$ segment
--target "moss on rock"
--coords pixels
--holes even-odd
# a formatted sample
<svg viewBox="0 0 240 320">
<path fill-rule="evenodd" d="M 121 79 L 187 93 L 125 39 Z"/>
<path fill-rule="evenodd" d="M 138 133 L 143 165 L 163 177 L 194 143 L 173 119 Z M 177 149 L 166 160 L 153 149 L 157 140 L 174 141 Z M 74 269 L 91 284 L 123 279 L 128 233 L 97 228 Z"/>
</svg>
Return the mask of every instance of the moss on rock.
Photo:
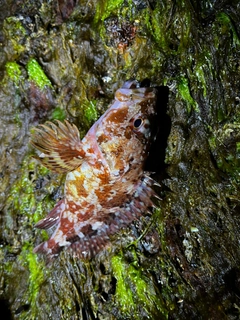
<svg viewBox="0 0 240 320">
<path fill-rule="evenodd" d="M 34 59 L 30 59 L 28 63 L 27 64 L 27 70 L 29 78 L 29 80 L 34 82 L 40 89 L 44 89 L 45 86 L 51 86 L 51 82 L 50 81 L 47 77 L 37 61 Z"/>
</svg>

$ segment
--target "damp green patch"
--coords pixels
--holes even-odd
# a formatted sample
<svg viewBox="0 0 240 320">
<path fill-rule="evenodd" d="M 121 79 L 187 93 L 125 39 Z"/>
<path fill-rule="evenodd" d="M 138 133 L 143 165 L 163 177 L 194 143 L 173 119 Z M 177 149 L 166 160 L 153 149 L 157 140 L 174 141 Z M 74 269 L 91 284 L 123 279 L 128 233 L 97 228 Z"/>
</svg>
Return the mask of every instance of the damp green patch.
<svg viewBox="0 0 240 320">
<path fill-rule="evenodd" d="M 121 16 L 121 18 L 123 18 L 125 14 L 122 6 L 124 2 L 124 0 L 101 0 L 97 2 L 96 8 L 96 12 L 94 18 L 94 24 L 100 24 L 97 28 L 97 37 L 99 37 L 99 35 L 105 44 L 107 41 L 107 36 L 105 26 L 103 22 L 109 17 L 112 16 Z M 121 9 L 121 14 L 120 12 Z"/>
<path fill-rule="evenodd" d="M 49 79 L 47 77 L 39 64 L 35 59 L 30 59 L 27 65 L 27 70 L 29 78 L 29 80 L 34 82 L 40 89 L 44 89 L 45 86 L 50 86 L 51 88 L 51 83 Z"/>
<path fill-rule="evenodd" d="M 192 110 L 199 111 L 197 102 L 193 99 L 190 93 L 188 80 L 184 77 L 180 77 L 178 81 L 178 90 L 179 94 L 186 103 L 187 107 L 187 111 L 189 114 Z"/>
<path fill-rule="evenodd" d="M 117 256 L 114 256 L 112 260 L 112 265 L 114 276 L 115 276 L 117 280 L 116 291 L 116 301 L 118 301 L 121 306 L 123 313 L 129 313 L 130 315 L 131 311 L 133 311 L 135 306 L 134 301 L 134 299 L 130 288 L 126 281 L 125 276 L 126 278 L 126 269 L 125 271 L 126 266 L 123 262 L 121 257 Z"/>
<path fill-rule="evenodd" d="M 34 225 L 34 223 L 38 221 L 40 217 L 42 217 L 44 212 L 51 209 L 53 205 L 53 201 L 46 197 L 44 199 L 44 207 L 42 201 L 36 201 L 35 194 L 36 191 L 34 189 L 35 185 L 32 180 L 31 175 L 35 175 L 38 168 L 39 174 L 43 177 L 48 174 L 49 170 L 42 166 L 36 164 L 35 160 L 29 159 L 29 157 L 26 157 L 22 164 L 21 172 L 21 176 L 11 187 L 7 201 L 7 207 L 11 207 L 11 213 L 17 212 L 19 216 L 27 217 L 30 224 Z"/>
<path fill-rule="evenodd" d="M 98 115 L 96 107 L 96 100 L 92 100 L 92 101 L 87 102 L 89 103 L 84 104 L 84 115 L 87 120 L 89 123 L 90 124 L 91 124 L 97 120 L 98 119 Z"/>
<path fill-rule="evenodd" d="M 1 272 L 3 272 L 9 275 L 11 275 L 13 272 L 13 263 L 12 261 L 8 261 L 4 260 L 4 251 L 1 247 L 0 254 L 0 263 L 1 261 L 0 268 Z"/>
<path fill-rule="evenodd" d="M 8 29 L 11 30 L 10 36 L 17 36 L 21 37 L 25 35 L 26 35 L 26 31 L 23 26 L 19 18 L 15 17 L 8 17 L 7 19 L 6 17 L 5 24 L 12 26 Z"/>
<path fill-rule="evenodd" d="M 229 174 L 229 176 L 233 179 L 238 183 L 240 182 L 240 155 L 239 157 L 240 149 L 240 138 L 239 134 L 240 130 L 240 124 L 234 124 L 226 123 L 222 128 L 214 132 L 213 132 L 212 136 L 208 139 L 210 148 L 215 158 L 218 168 L 225 172 Z"/>
<path fill-rule="evenodd" d="M 48 171 L 36 164 L 35 160 L 31 159 L 28 154 L 23 161 L 19 173 L 19 177 L 10 189 L 6 204 L 6 209 L 8 213 L 5 226 L 5 232 L 12 232 L 14 224 L 13 220 L 17 220 L 17 225 L 16 244 L 14 243 L 6 249 L 9 253 L 21 250 L 20 254 L 18 256 L 18 261 L 22 264 L 25 269 L 29 271 L 28 283 L 21 299 L 31 305 L 31 319 L 36 319 L 39 313 L 39 309 L 36 305 L 41 286 L 43 282 L 43 276 L 44 265 L 38 261 L 38 257 L 33 251 L 35 240 L 33 236 L 33 229 L 34 223 L 38 221 L 40 216 L 41 218 L 51 206 L 52 209 L 52 201 L 47 197 L 36 198 L 35 181 L 40 173 L 46 175 Z M 22 311 L 18 319 L 25 319 L 30 318 L 27 311 Z M 46 230 L 42 234 L 42 238 L 45 239 L 47 238 Z"/>
<path fill-rule="evenodd" d="M 166 18 L 165 16 L 164 18 L 164 14 L 160 14 L 160 5 L 158 2 L 154 10 L 148 8 L 144 10 L 143 19 L 148 31 L 154 39 L 154 42 L 158 44 L 161 49 L 161 51 L 169 51 L 169 48 L 167 38 L 167 33 L 165 32 Z"/>
<path fill-rule="evenodd" d="M 22 73 L 21 72 L 20 66 L 15 62 L 7 62 L 6 65 L 6 71 L 8 75 L 13 82 L 17 84 L 19 81 Z"/>
<path fill-rule="evenodd" d="M 65 110 L 59 107 L 57 107 L 53 110 L 52 115 L 52 119 L 54 120 L 58 120 L 62 121 L 66 118 L 66 114 Z"/>
<path fill-rule="evenodd" d="M 19 254 L 19 259 L 24 266 L 24 267 L 27 266 L 30 274 L 29 276 L 29 280 L 28 291 L 25 293 L 28 300 L 31 304 L 32 308 L 31 309 L 31 317 L 36 318 L 37 318 L 39 314 L 39 310 L 36 304 L 37 299 L 40 291 L 40 288 L 44 280 L 44 274 L 43 272 L 44 268 L 44 263 L 39 261 L 37 255 L 33 253 L 33 247 L 30 243 L 26 242 L 22 247 L 22 251 L 20 255 Z M 26 319 L 26 313 L 24 312 L 22 313 L 21 314 L 20 319 Z"/>
<path fill-rule="evenodd" d="M 211 52 L 205 47 L 203 47 L 200 53 L 199 52 L 196 60 L 195 58 L 196 63 L 193 74 L 196 75 L 198 82 L 198 87 L 194 90 L 198 90 L 199 86 L 203 93 L 204 98 L 206 98 L 208 89 L 207 80 L 218 76 L 215 73 L 215 68 L 214 70 L 212 60 L 213 58 Z"/>
<path fill-rule="evenodd" d="M 116 14 L 119 9 L 122 5 L 124 1 L 124 0 L 101 0 L 97 2 L 96 11 L 94 20 L 96 21 L 94 22 L 103 21 L 112 14 Z"/>
<path fill-rule="evenodd" d="M 24 44 L 26 36 L 26 31 L 23 26 L 19 18 L 15 17 L 9 17 L 4 20 L 3 27 L 3 29 L 5 36 L 6 39 L 9 40 L 9 44 L 10 45 L 6 46 L 6 51 L 13 57 L 11 58 L 16 58 L 22 53 L 26 50 Z"/>
<path fill-rule="evenodd" d="M 234 25 L 233 24 L 230 18 L 226 13 L 222 12 L 221 12 L 217 15 L 216 20 L 216 21 L 220 23 L 222 27 L 222 32 L 223 34 L 226 33 L 228 34 L 229 32 L 230 31 L 233 37 L 233 43 L 235 46 L 239 46 L 240 45 L 240 41 Z"/>
<path fill-rule="evenodd" d="M 166 232 L 165 228 L 165 224 L 163 223 L 164 219 L 164 215 L 163 211 L 160 207 L 156 209 L 155 209 L 152 216 L 155 221 L 158 232 L 158 233 L 160 237 L 160 241 L 162 250 L 167 250 Z"/>
<path fill-rule="evenodd" d="M 7 204 L 11 205 L 11 206 L 15 212 L 15 210 L 21 215 L 27 215 L 31 218 L 31 214 L 30 214 L 32 209 L 35 205 L 35 200 L 33 194 L 33 186 L 29 179 L 29 171 L 33 170 L 32 165 L 32 163 L 28 163 L 28 160 L 24 160 L 22 166 L 22 177 L 13 184 L 9 193 L 8 199 L 7 200 Z"/>
<path fill-rule="evenodd" d="M 167 311 L 164 306 L 163 302 L 160 297 L 156 294 L 152 280 L 144 275 L 141 269 L 138 265 L 137 259 L 131 263 L 126 263 L 122 256 L 116 256 L 112 258 L 112 266 L 114 275 L 117 280 L 116 289 L 116 301 L 119 305 L 123 314 L 127 317 L 132 317 L 132 319 L 138 319 L 142 314 L 146 315 L 150 318 L 156 318 L 157 316 L 161 319 L 167 319 L 168 315 Z"/>
<path fill-rule="evenodd" d="M 203 65 L 201 64 L 197 64 L 196 69 L 195 67 L 195 72 L 199 82 L 201 85 L 203 91 L 203 95 L 206 99 L 207 93 L 207 89 L 205 77 L 203 69 Z"/>
<path fill-rule="evenodd" d="M 181 9 L 179 12 L 179 19 L 177 19 L 175 23 L 175 28 L 177 23 L 178 25 L 179 23 L 179 32 L 178 32 L 180 36 L 180 43 L 178 47 L 178 53 L 180 54 L 184 53 L 189 46 L 191 41 L 191 24 L 193 12 L 189 7 L 189 10 L 186 10 L 185 6 L 188 6 L 187 1 L 182 1 L 181 4 Z"/>
<path fill-rule="evenodd" d="M 47 168 L 41 165 L 38 169 L 39 175 L 44 176 L 48 174 L 49 174 L 50 170 Z M 33 165 L 33 168 L 36 164 L 37 163 L 33 163 L 32 167 Z"/>
<path fill-rule="evenodd" d="M 239 154 L 240 150 L 240 142 L 237 142 L 236 145 L 236 150 Z"/>
</svg>

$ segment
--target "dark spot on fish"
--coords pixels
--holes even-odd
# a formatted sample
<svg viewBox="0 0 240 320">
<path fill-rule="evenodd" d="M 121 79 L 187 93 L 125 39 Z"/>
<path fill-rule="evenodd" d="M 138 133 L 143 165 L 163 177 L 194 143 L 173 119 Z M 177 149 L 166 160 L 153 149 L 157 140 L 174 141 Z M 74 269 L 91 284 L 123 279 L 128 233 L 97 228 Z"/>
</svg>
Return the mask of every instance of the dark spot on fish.
<svg viewBox="0 0 240 320">
<path fill-rule="evenodd" d="M 151 102 L 153 105 L 154 99 L 149 98 L 148 100 L 145 100 L 139 103 L 139 104 L 141 107 L 141 113 L 144 113 L 142 114 L 146 113 L 147 109 L 150 114 L 151 112 Z M 152 103 L 151 101 L 152 99 Z"/>
<path fill-rule="evenodd" d="M 79 236 L 75 234 L 71 235 L 70 235 L 66 237 L 66 241 L 67 241 L 71 243 L 73 243 L 80 240 Z"/>
<path fill-rule="evenodd" d="M 131 139 L 132 133 L 132 131 L 130 127 L 127 127 L 124 133 L 124 134 L 127 139 Z"/>
<path fill-rule="evenodd" d="M 98 136 L 97 140 L 100 145 L 102 142 L 107 142 L 109 139 L 109 137 L 103 133 L 104 134 L 102 134 L 99 136 Z"/>
<path fill-rule="evenodd" d="M 107 121 L 118 123 L 123 123 L 126 119 L 126 117 L 128 113 L 128 109 L 127 107 L 125 108 L 121 108 L 123 109 L 116 110 L 116 112 L 114 112 L 115 110 L 114 109 L 111 113 L 110 111 L 108 118 L 107 116 Z"/>
<path fill-rule="evenodd" d="M 87 225 L 82 227 L 81 230 L 81 231 L 83 234 L 87 234 L 89 237 L 93 236 L 97 234 L 97 230 L 93 230 L 92 227 L 92 225 L 90 224 Z"/>
</svg>

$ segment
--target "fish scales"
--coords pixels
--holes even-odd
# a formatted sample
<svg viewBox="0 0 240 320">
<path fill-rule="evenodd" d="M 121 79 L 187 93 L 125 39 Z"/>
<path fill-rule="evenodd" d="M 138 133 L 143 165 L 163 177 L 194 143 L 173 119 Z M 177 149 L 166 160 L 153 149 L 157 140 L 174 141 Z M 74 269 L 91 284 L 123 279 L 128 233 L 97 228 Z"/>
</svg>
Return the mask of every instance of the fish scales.
<svg viewBox="0 0 240 320">
<path fill-rule="evenodd" d="M 155 88 L 147 87 L 141 87 L 137 81 L 129 79 L 115 94 L 115 99 L 106 111 L 90 129 L 84 138 L 80 140 L 79 132 L 76 126 L 66 121 L 49 122 L 36 128 L 31 138 L 31 142 L 38 150 L 42 152 L 39 158 L 42 164 L 54 172 L 61 173 L 67 172 L 63 197 L 46 217 L 38 222 L 35 227 L 42 229 L 55 228 L 50 238 L 36 247 L 34 252 L 47 254 L 51 258 L 58 255 L 62 249 L 67 248 L 81 258 L 91 258 L 108 244 L 111 236 L 138 218 L 154 205 L 151 198 L 157 196 L 152 188 L 154 181 L 144 170 L 144 165 L 148 155 L 150 146 L 155 137 L 156 107 L 157 92 Z"/>
</svg>

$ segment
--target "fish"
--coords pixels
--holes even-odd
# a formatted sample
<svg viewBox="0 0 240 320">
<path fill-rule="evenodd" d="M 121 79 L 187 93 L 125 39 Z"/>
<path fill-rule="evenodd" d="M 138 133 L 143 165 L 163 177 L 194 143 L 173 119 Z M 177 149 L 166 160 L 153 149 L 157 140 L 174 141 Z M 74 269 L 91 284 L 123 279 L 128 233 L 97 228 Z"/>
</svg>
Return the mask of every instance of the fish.
<svg viewBox="0 0 240 320">
<path fill-rule="evenodd" d="M 35 227 L 41 229 L 48 229 L 53 228 L 53 232 L 49 239 L 33 248 L 35 253 L 42 253 L 51 258 L 57 257 L 62 250 L 69 250 L 75 256 L 80 258 L 91 259 L 102 250 L 111 244 L 111 238 L 147 212 L 151 212 L 155 206 L 154 197 L 159 198 L 153 186 L 159 184 L 150 176 L 151 172 L 145 171 L 144 166 L 148 157 L 150 148 L 156 137 L 157 105 L 157 89 L 153 87 L 143 87 L 137 80 L 128 80 L 115 93 L 115 97 L 107 110 L 93 125 L 81 141 L 78 127 L 66 120 L 62 123 L 58 120 L 38 125 L 32 134 L 31 143 L 41 153 L 38 159 L 43 165 L 52 171 L 61 174 L 67 172 L 64 189 L 64 196 L 48 214 L 45 218 L 36 223 Z"/>
</svg>

